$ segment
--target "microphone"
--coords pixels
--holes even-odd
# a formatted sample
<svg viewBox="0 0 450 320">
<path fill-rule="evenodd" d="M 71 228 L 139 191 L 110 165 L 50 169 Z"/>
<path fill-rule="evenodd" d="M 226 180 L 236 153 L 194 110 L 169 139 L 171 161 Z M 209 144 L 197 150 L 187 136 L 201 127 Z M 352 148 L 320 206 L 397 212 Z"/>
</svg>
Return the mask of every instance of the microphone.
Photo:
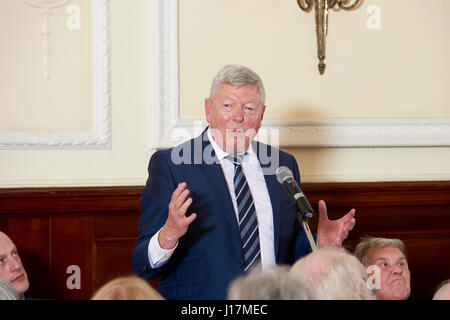
<svg viewBox="0 0 450 320">
<path fill-rule="evenodd" d="M 298 211 L 300 213 L 303 220 L 312 218 L 314 211 L 310 205 L 306 197 L 303 193 L 301 189 L 295 180 L 292 173 L 290 169 L 285 166 L 282 166 L 276 169 L 276 177 L 278 182 L 283 185 L 286 190 L 294 202 L 296 203 Z"/>
</svg>

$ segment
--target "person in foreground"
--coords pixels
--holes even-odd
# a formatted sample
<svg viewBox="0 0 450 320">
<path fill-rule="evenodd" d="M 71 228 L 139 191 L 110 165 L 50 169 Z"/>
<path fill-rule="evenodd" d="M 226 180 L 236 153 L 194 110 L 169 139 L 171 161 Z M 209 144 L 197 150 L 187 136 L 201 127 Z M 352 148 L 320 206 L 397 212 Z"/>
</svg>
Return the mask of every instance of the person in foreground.
<svg viewBox="0 0 450 320">
<path fill-rule="evenodd" d="M 20 299 L 20 295 L 14 288 L 10 283 L 8 280 L 0 278 L 0 300 L 18 300 Z"/>
<path fill-rule="evenodd" d="M 440 284 L 433 297 L 433 300 L 450 300 L 450 279 L 447 279 Z"/>
<path fill-rule="evenodd" d="M 124 276 L 112 280 L 107 283 L 98 289 L 92 297 L 91 300 L 165 300 L 149 283 L 138 277 L 134 276 Z"/>
<path fill-rule="evenodd" d="M 365 269 L 358 259 L 341 247 L 328 247 L 319 249 L 298 260 L 292 267 L 290 272 L 303 282 L 307 284 L 314 294 L 321 300 L 375 300 L 375 295 L 374 291 L 368 288 L 366 278 L 367 278 Z"/>
<path fill-rule="evenodd" d="M 16 247 L 10 238 L 4 233 L 0 231 L 0 278 L 8 280 L 11 284 L 14 289 L 19 293 L 22 300 L 24 297 L 24 293 L 29 289 L 29 283 L 27 274 L 23 266 Z"/>
<path fill-rule="evenodd" d="M 303 282 L 289 272 L 290 267 L 285 265 L 276 265 L 264 270 L 258 269 L 254 269 L 248 274 L 243 275 L 233 280 L 228 290 L 228 299 L 231 300 L 315 300 L 316 297 L 310 288 Z"/>
<path fill-rule="evenodd" d="M 354 254 L 362 263 L 366 267 L 372 266 L 379 270 L 380 279 L 379 284 L 379 288 L 376 288 L 376 295 L 378 300 L 406 300 L 410 295 L 411 290 L 410 281 L 410 272 L 407 260 L 404 242 L 399 239 L 369 237 L 364 237 L 355 249 Z"/>
<path fill-rule="evenodd" d="M 259 76 L 248 68 L 238 65 L 229 65 L 220 70 L 213 80 L 209 97 L 205 99 L 205 113 L 209 126 L 199 136 L 173 148 L 155 152 L 150 159 L 147 182 L 140 199 L 141 215 L 138 227 L 138 234 L 133 253 L 133 267 L 136 274 L 146 279 L 160 279 L 158 290 L 166 299 L 225 299 L 230 281 L 253 268 L 268 268 L 276 264 L 292 264 L 296 259 L 310 252 L 310 246 L 303 230 L 292 214 L 293 203 L 281 184 L 276 180 L 275 171 L 279 166 L 286 166 L 292 171 L 296 182 L 300 183 L 299 169 L 293 156 L 276 148 L 253 140 L 260 128 L 266 107 L 264 86 Z M 338 220 L 328 221 L 325 202 L 321 201 L 319 205 L 318 246 L 340 245 L 355 224 L 354 209 Z"/>
</svg>

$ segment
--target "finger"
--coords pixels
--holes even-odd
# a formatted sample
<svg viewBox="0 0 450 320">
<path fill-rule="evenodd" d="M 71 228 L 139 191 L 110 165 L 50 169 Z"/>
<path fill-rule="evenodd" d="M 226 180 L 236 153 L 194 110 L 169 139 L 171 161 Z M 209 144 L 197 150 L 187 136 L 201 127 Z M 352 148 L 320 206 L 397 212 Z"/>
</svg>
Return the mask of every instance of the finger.
<svg viewBox="0 0 450 320">
<path fill-rule="evenodd" d="M 186 221 L 187 225 L 189 225 L 194 221 L 197 216 L 196 213 L 192 213 L 189 217 L 186 217 Z"/>
<path fill-rule="evenodd" d="M 184 189 L 178 196 L 178 197 L 173 200 L 174 208 L 177 210 L 181 208 L 185 202 L 190 192 L 189 189 Z"/>
<path fill-rule="evenodd" d="M 326 204 L 325 201 L 321 200 L 320 199 L 318 204 L 319 206 L 319 220 L 323 220 L 324 221 L 328 220 Z"/>
<path fill-rule="evenodd" d="M 349 233 L 347 230 L 343 232 L 342 235 L 342 241 L 346 239 L 348 237 L 348 233 Z"/>
<path fill-rule="evenodd" d="M 352 230 L 356 223 L 356 221 L 354 218 L 350 221 L 349 226 L 350 224 L 349 229 L 350 230 Z"/>
<path fill-rule="evenodd" d="M 352 221 L 353 220 L 355 220 L 354 215 L 355 217 L 355 209 L 350 210 L 346 215 L 345 215 L 338 220 L 342 221 L 345 225 L 346 224 Z"/>
<path fill-rule="evenodd" d="M 352 209 L 344 216 L 348 218 L 346 219 L 350 219 L 354 218 L 356 211 L 355 209 Z"/>
<path fill-rule="evenodd" d="M 189 206 L 191 205 L 193 201 L 192 198 L 188 198 L 181 206 L 180 208 L 179 206 L 179 213 L 185 215 Z"/>
<path fill-rule="evenodd" d="M 177 187 L 172 194 L 171 201 L 174 201 L 182 192 L 186 187 L 188 185 L 184 182 L 182 182 L 178 184 Z"/>
<path fill-rule="evenodd" d="M 348 221 L 344 223 L 344 227 L 346 231 L 347 229 L 348 231 L 352 230 L 356 223 L 356 220 L 353 218 Z"/>
</svg>

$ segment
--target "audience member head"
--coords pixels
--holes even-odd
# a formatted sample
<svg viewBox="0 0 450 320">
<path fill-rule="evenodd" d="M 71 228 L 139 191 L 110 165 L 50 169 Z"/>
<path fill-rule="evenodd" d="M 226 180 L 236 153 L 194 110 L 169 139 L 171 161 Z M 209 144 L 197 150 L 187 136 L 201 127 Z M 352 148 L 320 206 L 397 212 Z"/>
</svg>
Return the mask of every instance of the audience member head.
<svg viewBox="0 0 450 320">
<path fill-rule="evenodd" d="M 20 295 L 13 287 L 8 280 L 4 279 L 0 279 L 0 300 L 18 300 L 20 299 Z"/>
<path fill-rule="evenodd" d="M 288 272 L 290 271 L 288 266 L 275 265 L 269 269 L 261 270 L 256 268 L 249 273 L 241 276 L 233 280 L 228 290 L 228 299 L 231 300 L 314 300 L 315 297 L 311 290 L 300 280 Z"/>
<path fill-rule="evenodd" d="M 4 233 L 0 231 L 0 278 L 8 280 L 16 291 L 20 294 L 24 294 L 28 290 L 29 286 L 28 277 L 26 272 L 23 266 L 16 247 L 10 238 Z"/>
<path fill-rule="evenodd" d="M 433 297 L 433 300 L 450 300 L 450 279 L 447 279 L 439 285 L 439 286 Z"/>
<path fill-rule="evenodd" d="M 91 299 L 92 300 L 165 300 L 149 283 L 142 279 L 138 277 L 134 276 L 126 276 L 124 277 L 120 277 L 110 281 L 97 290 Z"/>
<path fill-rule="evenodd" d="M 377 266 L 380 270 L 380 288 L 376 290 L 377 299 L 382 300 L 404 300 L 408 298 L 411 290 L 410 285 L 410 272 L 407 261 L 405 246 L 401 240 L 396 239 L 365 237 L 357 246 L 354 253 L 357 258 L 367 267 L 372 266 Z"/>
<path fill-rule="evenodd" d="M 375 299 L 374 292 L 367 287 L 366 277 L 366 273 L 365 269 L 358 259 L 341 247 L 325 247 L 317 250 L 298 260 L 292 267 L 290 272 L 296 276 L 310 287 L 319 300 L 371 300 Z"/>
</svg>

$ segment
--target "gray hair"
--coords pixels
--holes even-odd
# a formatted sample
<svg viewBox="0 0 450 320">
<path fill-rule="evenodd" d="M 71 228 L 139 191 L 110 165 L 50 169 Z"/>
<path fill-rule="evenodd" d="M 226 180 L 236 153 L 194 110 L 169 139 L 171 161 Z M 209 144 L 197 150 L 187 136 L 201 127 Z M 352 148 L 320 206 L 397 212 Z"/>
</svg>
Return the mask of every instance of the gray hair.
<svg viewBox="0 0 450 320">
<path fill-rule="evenodd" d="M 14 288 L 7 279 L 0 279 L 0 300 L 18 300 L 20 299 L 20 295 Z"/>
<path fill-rule="evenodd" d="M 449 298 L 445 299 L 443 296 L 446 290 L 450 290 L 450 279 L 446 279 L 448 280 L 443 281 L 438 287 L 432 299 L 433 300 L 446 300 Z"/>
<path fill-rule="evenodd" d="M 239 277 L 233 280 L 228 290 L 228 299 L 231 300 L 315 300 L 315 297 L 311 290 L 300 280 L 289 273 L 289 266 L 276 265 L 270 268 L 262 270 L 256 269 L 245 275 Z"/>
<path fill-rule="evenodd" d="M 374 248 L 378 248 L 393 247 L 399 249 L 406 258 L 406 253 L 405 244 L 399 239 L 395 239 L 375 237 L 367 236 L 368 237 L 363 237 L 359 243 L 356 247 L 354 251 L 355 256 L 359 259 L 364 266 L 368 266 L 369 263 L 367 258 L 367 254 L 370 249 Z"/>
<path fill-rule="evenodd" d="M 215 77 L 212 82 L 209 99 L 212 100 L 215 94 L 217 87 L 222 83 L 229 84 L 236 87 L 247 86 L 255 86 L 259 91 L 261 96 L 261 100 L 264 106 L 265 100 L 265 90 L 261 78 L 252 70 L 244 66 L 240 65 L 227 65 L 220 70 Z"/>
<path fill-rule="evenodd" d="M 375 300 L 375 292 L 368 288 L 365 269 L 358 259 L 342 247 L 325 247 L 317 250 L 298 260 L 291 268 L 291 272 L 308 285 L 319 299 L 328 300 Z"/>
</svg>

